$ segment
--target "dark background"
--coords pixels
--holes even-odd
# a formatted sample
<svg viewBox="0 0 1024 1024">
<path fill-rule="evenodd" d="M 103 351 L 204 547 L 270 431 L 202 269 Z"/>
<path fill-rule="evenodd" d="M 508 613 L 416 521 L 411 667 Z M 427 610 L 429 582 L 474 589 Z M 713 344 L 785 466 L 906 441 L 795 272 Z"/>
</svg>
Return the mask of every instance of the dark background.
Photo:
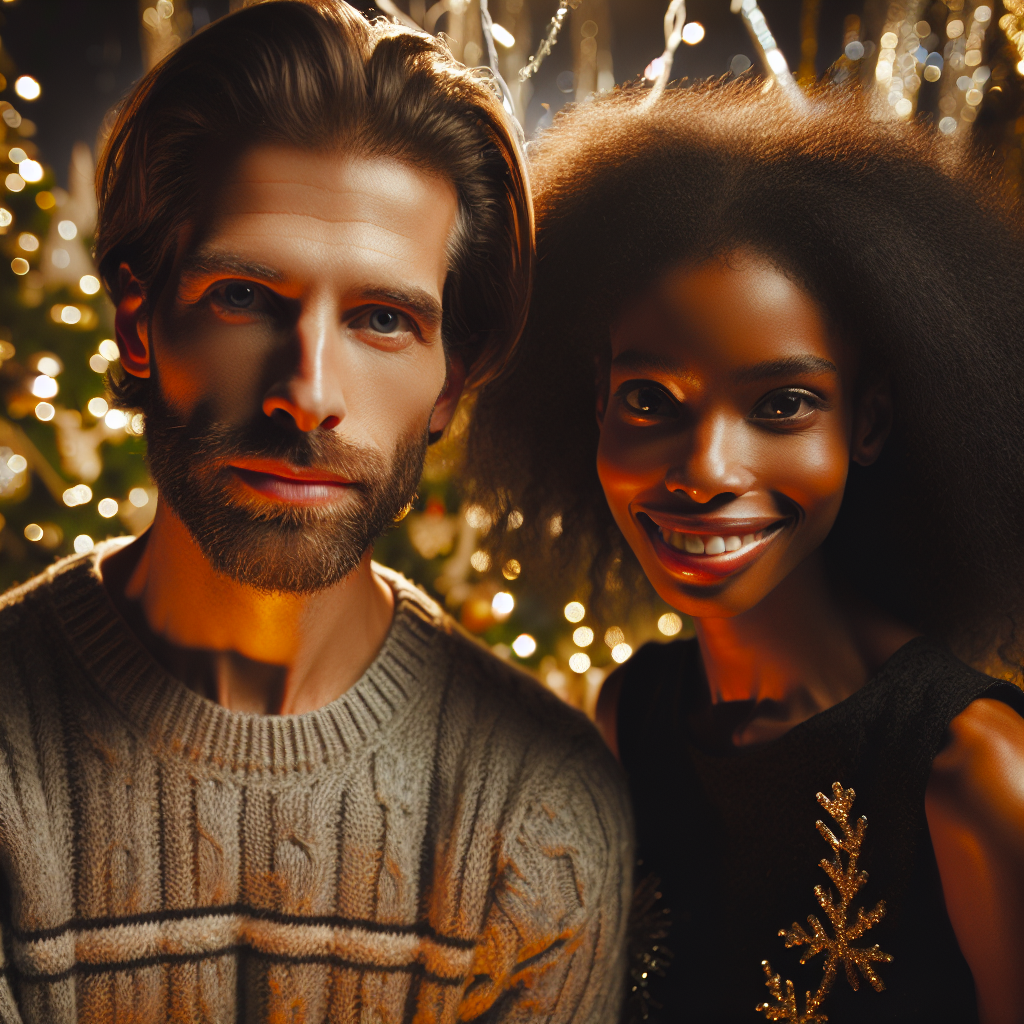
<svg viewBox="0 0 1024 1024">
<path fill-rule="evenodd" d="M 65 185 L 72 144 L 81 139 L 93 147 L 107 111 L 123 97 L 142 74 L 138 0 L 16 0 L 1 4 L 0 25 L 3 47 L 14 66 L 3 69 L 9 84 L 0 97 L 10 99 L 23 114 L 37 123 L 40 158 L 53 167 L 59 184 Z M 729 0 L 690 0 L 687 6 L 688 19 L 702 22 L 707 36 L 696 46 L 682 45 L 676 55 L 672 77 L 700 78 L 724 75 L 733 56 L 742 53 L 753 61 L 755 54 L 739 16 L 729 12 Z M 622 82 L 636 77 L 664 48 L 662 22 L 667 0 L 611 0 L 612 50 L 616 80 Z M 555 109 L 571 98 L 555 85 L 559 73 L 572 67 L 572 46 L 559 44 L 540 70 L 524 124 L 530 134 L 543 114 L 542 102 Z M 864 13 L 864 0 L 822 0 L 819 18 L 817 72 L 821 73 L 841 54 L 844 16 Z M 800 0 L 760 0 L 760 6 L 793 71 L 799 63 Z M 530 10 L 535 46 L 557 6 L 557 0 L 525 0 Z M 17 74 L 30 74 L 42 84 L 41 98 L 27 103 L 13 94 L 13 81 Z M 189 5 L 196 23 L 226 14 L 229 0 L 200 0 Z M 501 22 L 501 2 L 491 0 L 491 10 Z M 378 13 L 371 3 L 358 2 L 354 5 L 369 13 Z"/>
</svg>

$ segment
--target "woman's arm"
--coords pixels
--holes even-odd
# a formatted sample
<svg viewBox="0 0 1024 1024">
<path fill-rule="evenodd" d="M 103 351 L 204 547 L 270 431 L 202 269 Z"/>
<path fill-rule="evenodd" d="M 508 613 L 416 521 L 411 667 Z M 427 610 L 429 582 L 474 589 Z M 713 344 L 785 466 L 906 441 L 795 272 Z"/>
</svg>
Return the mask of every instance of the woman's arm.
<svg viewBox="0 0 1024 1024">
<path fill-rule="evenodd" d="M 1024 1024 L 1024 719 L 1002 701 L 984 698 L 975 701 L 950 723 L 948 743 L 934 760 L 926 796 L 926 813 L 948 912 L 961 949 L 975 978 L 981 1024 Z"/>
</svg>

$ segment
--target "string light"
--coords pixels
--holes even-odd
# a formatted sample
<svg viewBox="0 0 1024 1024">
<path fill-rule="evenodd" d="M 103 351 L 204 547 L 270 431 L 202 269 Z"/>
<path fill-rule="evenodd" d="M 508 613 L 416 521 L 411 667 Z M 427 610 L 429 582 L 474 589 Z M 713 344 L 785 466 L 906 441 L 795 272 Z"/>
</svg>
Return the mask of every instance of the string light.
<svg viewBox="0 0 1024 1024">
<path fill-rule="evenodd" d="M 624 663 L 632 654 L 632 647 L 628 644 L 623 642 L 614 646 L 611 651 L 611 657 L 617 663 Z"/>
<path fill-rule="evenodd" d="M 773 79 L 790 99 L 799 106 L 805 106 L 803 94 L 799 88 L 789 68 L 785 57 L 778 45 L 768 26 L 767 21 L 756 0 L 731 0 L 731 12 L 740 14 L 757 51 L 765 67 L 772 74 Z"/>
<path fill-rule="evenodd" d="M 581 647 L 586 647 L 593 643 L 594 639 L 594 633 L 592 629 L 585 627 L 578 627 L 573 633 L 573 641 L 576 646 Z"/>
<path fill-rule="evenodd" d="M 19 276 L 24 276 L 29 272 L 30 268 L 28 261 L 21 257 L 15 257 L 11 263 L 11 268 L 14 273 Z"/>
<path fill-rule="evenodd" d="M 79 554 L 85 554 L 91 552 L 94 546 L 94 542 L 90 536 L 86 534 L 82 534 L 75 537 L 73 544 L 75 552 Z"/>
<path fill-rule="evenodd" d="M 570 657 L 568 663 L 570 668 L 574 673 L 582 675 L 591 667 L 591 660 L 589 656 L 582 652 L 577 652 Z"/>
<path fill-rule="evenodd" d="M 537 72 L 546 57 L 550 54 L 567 15 L 569 9 L 577 7 L 581 0 L 560 0 L 559 7 L 549 23 L 545 36 L 538 47 L 535 55 L 531 57 L 527 65 L 519 71 L 518 76 L 520 82 L 525 82 Z"/>
<path fill-rule="evenodd" d="M 19 174 L 24 181 L 34 183 L 40 181 L 43 176 L 43 169 L 40 163 L 31 159 L 25 159 L 19 163 Z"/>
<path fill-rule="evenodd" d="M 72 220 L 63 220 L 58 223 L 57 229 L 60 237 L 66 240 L 73 240 L 77 235 L 77 226 Z"/>
<path fill-rule="evenodd" d="M 108 404 L 104 398 L 100 397 L 93 397 L 87 404 L 87 410 L 93 416 L 98 419 L 103 417 L 106 413 L 108 409 Z"/>
<path fill-rule="evenodd" d="M 510 615 L 514 608 L 515 604 L 513 596 L 507 592 L 500 592 L 494 595 L 491 604 L 492 613 L 498 621 L 502 621 Z"/>
<path fill-rule="evenodd" d="M 682 620 L 680 616 L 674 613 L 670 612 L 662 615 L 658 620 L 657 625 L 660 632 L 666 636 L 673 636 L 678 634 L 682 629 Z"/>
<path fill-rule="evenodd" d="M 41 88 L 38 82 L 33 77 L 26 75 L 22 75 L 17 78 L 14 85 L 16 94 L 21 98 L 27 101 L 32 101 L 38 98 L 41 93 Z"/>
<path fill-rule="evenodd" d="M 536 640 L 531 635 L 523 633 L 519 635 L 513 642 L 511 646 L 514 653 L 521 658 L 527 658 L 534 654 L 537 648 Z"/>
<path fill-rule="evenodd" d="M 582 621 L 585 615 L 585 608 L 583 604 L 577 601 L 574 601 L 567 604 L 564 609 L 564 615 L 567 620 L 574 623 Z"/>
<path fill-rule="evenodd" d="M 102 517 L 106 518 L 110 518 L 117 514 L 119 506 L 117 501 L 111 498 L 104 498 L 98 503 L 97 510 Z"/>
<path fill-rule="evenodd" d="M 490 569 L 491 563 L 490 557 L 485 551 L 477 550 L 470 556 L 470 563 L 473 569 L 480 573 L 485 573 Z"/>
<path fill-rule="evenodd" d="M 43 401 L 38 403 L 35 407 L 34 412 L 35 416 L 42 422 L 48 422 L 53 420 L 56 411 L 53 405 L 48 402 Z"/>
</svg>

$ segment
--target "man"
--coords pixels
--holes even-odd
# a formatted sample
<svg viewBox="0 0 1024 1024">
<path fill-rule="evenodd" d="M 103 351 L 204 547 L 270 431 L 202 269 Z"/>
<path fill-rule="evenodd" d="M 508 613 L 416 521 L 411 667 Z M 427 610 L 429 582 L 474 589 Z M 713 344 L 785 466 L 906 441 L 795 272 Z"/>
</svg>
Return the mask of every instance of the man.
<svg viewBox="0 0 1024 1024">
<path fill-rule="evenodd" d="M 523 171 L 499 101 L 429 37 L 363 18 L 341 2 L 278 0 L 248 8 L 199 33 L 144 79 L 119 114 L 101 163 L 97 258 L 115 307 L 122 369 L 112 386 L 121 405 L 144 409 L 159 511 L 146 536 L 65 561 L 5 598 L 0 609 L 0 867 L 3 871 L 1 1021 L 21 1021 L 614 1021 L 623 980 L 625 909 L 631 870 L 629 814 L 617 769 L 587 722 L 457 632 L 436 606 L 398 576 L 370 563 L 372 541 L 412 500 L 428 441 L 449 423 L 464 384 L 484 381 L 506 362 L 525 314 L 531 259 L 531 215 Z"/>
</svg>

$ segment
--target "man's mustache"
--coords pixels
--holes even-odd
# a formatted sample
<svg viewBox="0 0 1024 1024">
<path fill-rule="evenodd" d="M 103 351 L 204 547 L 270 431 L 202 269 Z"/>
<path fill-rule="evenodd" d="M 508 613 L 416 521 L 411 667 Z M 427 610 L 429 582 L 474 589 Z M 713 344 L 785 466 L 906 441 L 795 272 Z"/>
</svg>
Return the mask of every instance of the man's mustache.
<svg viewBox="0 0 1024 1024">
<path fill-rule="evenodd" d="M 183 423 L 166 408 L 152 411 L 159 422 L 156 426 L 172 430 L 177 434 L 177 443 L 186 443 L 196 461 L 222 463 L 240 458 L 279 461 L 301 469 L 314 469 L 358 482 L 381 477 L 386 471 L 387 463 L 379 449 L 354 443 L 334 431 L 318 430 L 306 433 L 266 416 L 242 425 L 230 425 L 215 421 L 207 410 L 200 407 Z"/>
</svg>

